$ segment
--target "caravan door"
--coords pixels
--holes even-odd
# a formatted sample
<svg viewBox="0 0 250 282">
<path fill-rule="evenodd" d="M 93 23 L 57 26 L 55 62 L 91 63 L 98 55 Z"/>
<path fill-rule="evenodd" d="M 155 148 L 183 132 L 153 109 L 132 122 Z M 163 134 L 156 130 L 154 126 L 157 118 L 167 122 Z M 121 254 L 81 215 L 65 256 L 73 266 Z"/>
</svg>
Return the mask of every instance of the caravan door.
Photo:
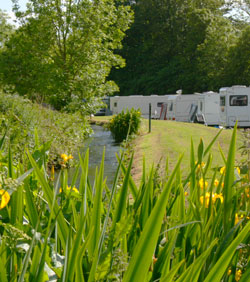
<svg viewBox="0 0 250 282">
<path fill-rule="evenodd" d="M 223 93 L 220 97 L 220 115 L 221 125 L 226 126 L 227 126 L 227 105 L 226 107 L 227 103 L 227 98 L 226 94 Z"/>
</svg>

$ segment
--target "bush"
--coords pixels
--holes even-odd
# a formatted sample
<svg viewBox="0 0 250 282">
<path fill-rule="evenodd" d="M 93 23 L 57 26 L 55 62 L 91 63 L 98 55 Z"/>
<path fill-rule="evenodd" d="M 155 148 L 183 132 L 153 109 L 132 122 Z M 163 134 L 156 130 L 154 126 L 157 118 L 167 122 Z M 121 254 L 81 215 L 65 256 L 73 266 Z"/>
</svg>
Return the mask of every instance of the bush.
<svg viewBox="0 0 250 282">
<path fill-rule="evenodd" d="M 138 132 L 141 120 L 141 114 L 139 110 L 136 110 L 132 108 L 129 112 L 128 110 L 125 112 L 123 111 L 119 114 L 112 118 L 109 124 L 108 123 L 108 128 L 111 132 L 116 142 L 120 142 L 124 141 L 127 137 L 128 135 L 137 134 Z"/>
</svg>

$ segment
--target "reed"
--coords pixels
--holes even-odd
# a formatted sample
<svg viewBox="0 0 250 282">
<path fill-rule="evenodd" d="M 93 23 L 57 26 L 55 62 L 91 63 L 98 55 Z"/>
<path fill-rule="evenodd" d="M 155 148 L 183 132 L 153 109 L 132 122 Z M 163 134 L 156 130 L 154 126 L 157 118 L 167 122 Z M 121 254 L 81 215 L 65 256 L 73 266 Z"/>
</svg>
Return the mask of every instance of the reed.
<svg viewBox="0 0 250 282">
<path fill-rule="evenodd" d="M 23 163 L 13 164 L 10 146 L 7 161 L 1 160 L 0 173 L 1 191 L 0 264 L 0 273 L 1 281 L 48 281 L 55 278 L 59 281 L 211 281 L 247 281 L 250 272 L 249 251 L 250 228 L 249 215 L 249 181 L 234 164 L 236 135 L 236 127 L 234 128 L 225 168 L 219 168 L 211 173 L 212 156 L 210 150 L 218 135 L 212 141 L 206 148 L 201 140 L 197 150 L 198 159 L 195 158 L 195 149 L 191 141 L 189 177 L 183 177 L 181 169 L 182 155 L 177 161 L 175 167 L 171 173 L 166 170 L 166 176 L 162 179 L 154 179 L 158 169 L 152 166 L 147 176 L 145 166 L 139 186 L 135 184 L 131 175 L 133 155 L 128 164 L 124 163 L 123 155 L 117 157 L 119 161 L 113 187 L 107 187 L 104 177 L 104 151 L 101 165 L 97 169 L 94 183 L 92 187 L 88 178 L 88 150 L 84 156 L 79 156 L 79 161 L 72 183 L 68 183 L 67 168 L 62 169 L 54 181 L 46 168 L 47 156 L 43 153 L 39 154 L 39 160 L 35 159 L 36 154 L 26 151 Z M 79 186 L 75 187 L 77 176 L 80 180 Z"/>
</svg>

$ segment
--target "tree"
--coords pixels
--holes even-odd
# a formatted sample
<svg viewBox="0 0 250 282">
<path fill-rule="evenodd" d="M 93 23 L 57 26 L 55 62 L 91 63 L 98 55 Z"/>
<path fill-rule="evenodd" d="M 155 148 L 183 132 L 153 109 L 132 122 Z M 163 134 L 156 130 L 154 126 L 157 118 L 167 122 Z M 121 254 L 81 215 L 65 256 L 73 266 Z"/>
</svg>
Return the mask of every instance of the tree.
<svg viewBox="0 0 250 282">
<path fill-rule="evenodd" d="M 38 0 L 29 0 L 26 12 L 20 12 L 18 6 L 18 0 L 14 0 L 14 9 L 21 25 L 6 44 L 6 50 L 1 54 L 0 65 L 6 85 L 13 85 L 13 91 L 39 101 L 44 101 L 50 103 L 57 109 L 84 109 L 84 101 L 88 103 L 94 99 L 111 93 L 118 88 L 113 81 L 105 81 L 112 66 L 116 67 L 124 65 L 124 61 L 121 56 L 114 54 L 113 50 L 121 48 L 121 41 L 132 20 L 132 14 L 128 6 L 122 6 L 122 0 Z"/>
<path fill-rule="evenodd" d="M 216 28 L 218 27 L 221 32 L 232 31 L 230 21 L 225 20 L 223 16 L 224 10 L 224 0 L 136 0 L 132 5 L 135 15 L 135 21 L 131 28 L 127 32 L 123 44 L 124 48 L 119 52 L 126 60 L 126 67 L 118 70 L 112 69 L 111 77 L 118 83 L 122 95 L 144 94 L 142 95 L 175 93 L 178 89 L 182 88 L 184 93 L 192 93 L 196 91 L 210 90 L 206 88 L 214 85 L 212 82 L 214 78 L 218 80 L 217 66 L 214 58 L 214 54 L 208 52 L 209 46 L 213 47 L 215 51 L 219 47 L 218 57 L 223 54 L 224 59 L 226 55 L 226 48 L 220 46 L 220 35 Z M 210 60 L 214 61 L 210 69 L 204 64 Z M 231 39 L 230 34 L 226 38 Z M 207 77 L 209 72 L 209 82 Z"/>
<path fill-rule="evenodd" d="M 250 36 L 250 25 L 243 30 L 243 31 L 239 37 L 235 45 L 230 48 L 228 62 L 225 68 L 225 80 L 228 86 L 237 85 L 250 85 L 250 48 L 249 44 Z"/>
<path fill-rule="evenodd" d="M 9 37 L 13 30 L 13 26 L 12 25 L 8 23 L 8 16 L 5 12 L 0 9 L 0 48 L 2 48 L 5 42 L 8 38 Z"/>
<path fill-rule="evenodd" d="M 211 16 L 211 21 L 210 25 L 206 28 L 206 38 L 203 43 L 198 46 L 197 59 L 197 76 L 199 79 L 197 83 L 200 84 L 196 87 L 203 91 L 212 90 L 217 91 L 220 87 L 229 85 L 225 79 L 225 75 L 229 59 L 229 52 L 232 47 L 236 43 L 237 37 L 237 31 L 227 18 L 219 17 L 215 17 Z"/>
</svg>

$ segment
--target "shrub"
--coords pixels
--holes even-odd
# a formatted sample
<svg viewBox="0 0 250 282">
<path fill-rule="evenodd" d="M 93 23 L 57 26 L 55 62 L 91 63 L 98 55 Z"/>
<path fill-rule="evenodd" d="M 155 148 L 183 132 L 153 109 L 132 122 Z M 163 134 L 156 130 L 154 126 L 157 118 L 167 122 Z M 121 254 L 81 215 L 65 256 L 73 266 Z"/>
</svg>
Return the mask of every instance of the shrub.
<svg viewBox="0 0 250 282">
<path fill-rule="evenodd" d="M 120 142 L 124 141 L 127 137 L 128 136 L 133 134 L 137 134 L 138 132 L 141 120 L 141 114 L 139 110 L 136 110 L 132 108 L 129 112 L 128 109 L 126 112 L 122 111 L 121 113 L 112 118 L 109 124 L 108 123 L 108 128 L 111 132 L 116 142 Z"/>
</svg>

